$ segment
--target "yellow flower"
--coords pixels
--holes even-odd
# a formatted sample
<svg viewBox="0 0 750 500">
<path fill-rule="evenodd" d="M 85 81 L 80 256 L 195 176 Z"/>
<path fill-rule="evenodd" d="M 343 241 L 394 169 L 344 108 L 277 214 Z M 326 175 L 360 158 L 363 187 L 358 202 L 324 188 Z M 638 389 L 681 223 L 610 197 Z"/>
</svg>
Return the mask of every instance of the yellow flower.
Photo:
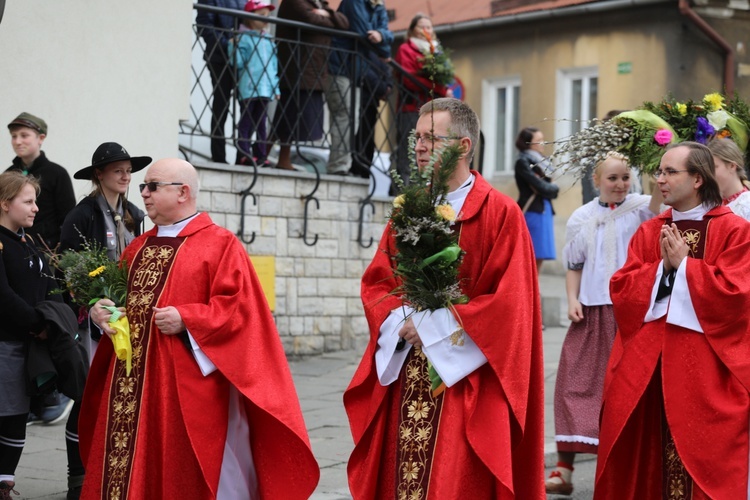
<svg viewBox="0 0 750 500">
<path fill-rule="evenodd" d="M 96 269 L 90 272 L 89 275 L 90 277 L 94 277 L 102 273 L 106 268 L 106 266 L 101 266 Z"/>
<path fill-rule="evenodd" d="M 687 105 L 683 103 L 677 103 L 676 106 L 676 108 L 678 112 L 681 116 L 685 116 L 687 113 Z"/>
<path fill-rule="evenodd" d="M 398 208 L 402 207 L 405 201 L 405 196 L 402 194 L 393 199 L 393 207 Z"/>
<path fill-rule="evenodd" d="M 705 105 L 709 108 L 709 111 L 714 111 L 719 110 L 723 108 L 724 101 L 724 97 L 718 93 L 712 93 L 704 96 L 703 101 Z"/>
<path fill-rule="evenodd" d="M 456 217 L 455 209 L 449 204 L 443 204 L 436 207 L 436 214 L 445 220 L 450 221 L 454 221 Z"/>
</svg>

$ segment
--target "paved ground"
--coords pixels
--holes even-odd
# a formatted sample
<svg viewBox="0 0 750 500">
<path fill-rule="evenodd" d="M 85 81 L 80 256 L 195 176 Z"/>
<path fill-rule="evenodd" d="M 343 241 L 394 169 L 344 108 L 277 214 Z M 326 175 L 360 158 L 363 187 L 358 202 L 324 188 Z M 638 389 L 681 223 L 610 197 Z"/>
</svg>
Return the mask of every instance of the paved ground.
<svg viewBox="0 0 750 500">
<path fill-rule="evenodd" d="M 290 362 L 315 455 L 321 467 L 321 480 L 312 500 L 329 500 L 350 499 L 346 478 L 346 461 L 353 446 L 342 402 L 342 394 L 358 363 L 361 353 L 345 351 Z M 63 425 L 49 426 L 35 425 L 28 428 L 26 448 L 17 472 L 19 499 L 64 499 L 66 490 L 66 465 Z M 546 466 L 551 467 L 555 464 L 554 429 L 552 407 L 555 380 L 560 351 L 567 324 L 563 277 L 542 275 L 541 284 L 545 307 L 544 355 L 545 359 L 545 418 Z M 576 466 L 574 499 L 589 499 L 593 497 L 594 456 L 582 456 Z M 555 321 L 563 324 L 554 325 Z"/>
</svg>

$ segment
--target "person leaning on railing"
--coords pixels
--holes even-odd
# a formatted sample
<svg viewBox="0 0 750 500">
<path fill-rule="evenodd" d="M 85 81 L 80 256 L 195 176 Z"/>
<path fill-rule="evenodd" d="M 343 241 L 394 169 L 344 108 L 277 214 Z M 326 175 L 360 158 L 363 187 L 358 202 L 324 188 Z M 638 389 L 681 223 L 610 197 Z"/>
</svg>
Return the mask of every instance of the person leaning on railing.
<svg viewBox="0 0 750 500">
<path fill-rule="evenodd" d="M 366 68 L 368 54 L 373 51 L 382 59 L 389 59 L 393 34 L 388 28 L 388 17 L 383 0 L 342 0 L 337 12 L 345 14 L 349 22 L 349 30 L 367 38 L 371 45 L 367 45 L 363 41 L 347 37 L 333 37 L 331 44 L 332 50 L 329 60 L 329 70 L 331 74 L 325 92 L 326 99 L 330 112 L 330 156 L 326 167 L 328 174 L 345 175 L 349 173 L 352 163 L 351 127 L 357 128 L 354 111 L 360 107 L 360 93 L 356 89 L 362 82 Z M 356 92 L 352 101 L 351 92 Z M 351 51 L 356 51 L 356 55 L 352 55 Z"/>
<path fill-rule="evenodd" d="M 305 29 L 279 24 L 276 29 L 281 95 L 274 118 L 272 139 L 280 141 L 279 159 L 276 168 L 292 170 L 291 155 L 291 143 L 318 140 L 323 137 L 323 91 L 328 79 L 327 64 L 328 48 L 330 44 L 330 36 L 311 29 Z M 278 18 L 296 21 L 322 27 L 344 30 L 349 27 L 349 22 L 344 15 L 333 10 L 326 0 L 283 0 L 279 6 Z"/>
<path fill-rule="evenodd" d="M 196 21 L 198 33 L 204 40 L 206 46 L 204 56 L 212 80 L 211 129 L 211 161 L 219 163 L 226 163 L 225 133 L 224 128 L 228 112 L 231 92 L 235 86 L 234 74 L 229 65 L 227 54 L 227 44 L 236 25 L 236 18 L 232 16 L 219 14 L 205 10 L 198 10 Z M 245 0 L 198 0 L 198 4 L 242 11 L 245 4 Z"/>
<path fill-rule="evenodd" d="M 408 153 L 409 149 L 408 139 L 418 120 L 420 107 L 434 97 L 452 97 L 452 90 L 442 85 L 435 84 L 424 74 L 424 57 L 432 52 L 437 52 L 442 50 L 439 42 L 434 34 L 432 22 L 429 17 L 422 14 L 416 14 L 411 22 L 407 33 L 408 39 L 399 46 L 394 59 L 411 78 L 402 76 L 399 87 L 402 91 L 399 97 L 397 112 L 397 147 L 395 155 L 395 168 L 405 182 L 408 182 L 410 169 Z M 396 184 L 391 184 L 391 194 L 396 194 Z M 430 96 L 429 89 L 435 95 Z"/>
</svg>

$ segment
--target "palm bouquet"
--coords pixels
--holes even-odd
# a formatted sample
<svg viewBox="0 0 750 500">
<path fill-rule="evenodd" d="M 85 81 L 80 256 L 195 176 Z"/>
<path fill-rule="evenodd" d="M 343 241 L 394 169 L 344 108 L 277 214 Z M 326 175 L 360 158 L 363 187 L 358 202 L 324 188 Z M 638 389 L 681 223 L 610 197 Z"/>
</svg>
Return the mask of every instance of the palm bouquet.
<svg viewBox="0 0 750 500">
<path fill-rule="evenodd" d="M 459 146 L 448 146 L 441 151 L 437 149 L 429 165 L 423 169 L 412 168 L 408 186 L 395 171 L 393 177 L 402 194 L 395 198 L 389 217 L 397 251 L 394 257 L 395 273 L 401 283 L 393 292 L 402 296 L 404 301 L 418 311 L 451 308 L 455 304 L 465 303 L 469 300 L 461 291 L 458 279 L 458 271 L 464 251 L 458 246 L 458 235 L 452 231 L 451 225 L 456 219 L 455 211 L 445 199 L 448 191 L 447 182 L 454 171 L 461 152 Z M 412 158 L 415 139 L 413 133 L 409 140 Z M 435 170 L 434 165 L 440 157 L 440 167 Z"/>
<path fill-rule="evenodd" d="M 588 168 L 604 158 L 609 151 L 616 151 L 628 156 L 632 165 L 638 168 L 645 174 L 653 173 L 657 169 L 665 147 L 675 142 L 694 141 L 705 144 L 714 137 L 731 138 L 743 152 L 747 151 L 749 136 L 750 108 L 738 95 L 731 99 L 719 93 L 709 93 L 697 102 L 691 100 L 679 101 L 670 95 L 659 102 L 645 102 L 635 110 L 620 113 L 608 121 L 594 120 L 592 125 L 565 139 L 557 141 L 559 145 L 551 157 L 563 173 L 572 173 L 579 178 L 583 176 Z"/>
<path fill-rule="evenodd" d="M 128 273 L 126 261 L 116 262 L 108 258 L 106 249 L 83 238 L 82 248 L 78 251 L 66 250 L 60 255 L 52 255 L 51 260 L 55 268 L 59 270 L 65 289 L 70 295 L 72 302 L 79 307 L 79 320 L 87 317 L 88 309 L 100 299 L 107 298 L 114 302 L 115 307 L 106 307 L 112 314 L 110 325 L 116 332 L 112 339 L 118 359 L 126 361 L 126 371 L 129 376 L 132 363 L 132 351 L 129 325 L 126 317 L 122 315 L 118 307 L 126 307 L 127 295 L 127 281 Z"/>
<path fill-rule="evenodd" d="M 456 316 L 454 305 L 467 303 L 470 299 L 460 290 L 459 269 L 464 252 L 459 246 L 458 235 L 451 226 L 456 219 L 454 208 L 447 202 L 448 181 L 455 170 L 462 150 L 456 145 L 434 150 L 431 160 L 424 169 L 412 167 L 408 185 L 404 183 L 399 174 L 394 170 L 393 179 L 402 193 L 394 199 L 389 220 L 397 251 L 393 258 L 394 275 L 400 283 L 390 294 L 401 296 L 403 302 L 417 311 L 434 310 L 448 307 Z M 445 387 L 435 369 L 428 360 L 428 369 L 433 395 L 437 396 Z M 416 138 L 413 131 L 409 139 L 411 165 L 417 164 L 414 157 Z M 439 159 L 439 168 L 434 168 Z"/>
</svg>

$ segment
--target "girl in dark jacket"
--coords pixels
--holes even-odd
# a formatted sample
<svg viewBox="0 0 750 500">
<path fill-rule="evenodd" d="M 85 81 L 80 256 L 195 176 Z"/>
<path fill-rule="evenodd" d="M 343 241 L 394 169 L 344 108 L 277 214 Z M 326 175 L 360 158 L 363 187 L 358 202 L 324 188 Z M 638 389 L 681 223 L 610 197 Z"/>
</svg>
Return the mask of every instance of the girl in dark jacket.
<svg viewBox="0 0 750 500">
<path fill-rule="evenodd" d="M 25 353 L 33 337 L 46 339 L 45 321 L 33 306 L 44 300 L 63 300 L 59 295 L 49 295 L 58 287 L 41 253 L 25 230 L 31 227 L 38 212 L 36 198 L 41 188 L 33 176 L 24 176 L 21 172 L 10 171 L 0 174 L 0 382 L 0 460 L 0 500 L 9 498 L 15 484 L 15 472 L 25 444 L 26 424 L 30 402 L 27 390 Z"/>
<path fill-rule="evenodd" d="M 515 144 L 520 153 L 515 165 L 515 179 L 519 192 L 518 204 L 522 207 L 528 228 L 532 238 L 536 258 L 537 270 L 540 271 L 543 260 L 552 260 L 556 258 L 553 217 L 554 211 L 550 200 L 554 199 L 558 196 L 559 189 L 557 185 L 553 184 L 547 175 L 550 166 L 547 160 L 543 155 L 544 135 L 539 129 L 532 127 L 527 127 L 520 131 Z"/>
</svg>

